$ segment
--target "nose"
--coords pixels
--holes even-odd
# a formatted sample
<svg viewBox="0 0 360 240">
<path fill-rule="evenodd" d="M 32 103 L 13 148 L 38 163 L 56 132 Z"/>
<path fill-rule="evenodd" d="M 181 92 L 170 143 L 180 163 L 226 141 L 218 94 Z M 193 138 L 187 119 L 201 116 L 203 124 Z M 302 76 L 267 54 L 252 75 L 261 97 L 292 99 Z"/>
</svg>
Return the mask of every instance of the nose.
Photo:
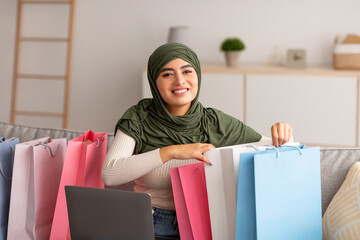
<svg viewBox="0 0 360 240">
<path fill-rule="evenodd" d="M 176 79 L 175 77 L 176 83 L 176 84 L 180 85 L 184 85 L 185 83 L 185 77 L 181 74 L 176 74 Z"/>
</svg>

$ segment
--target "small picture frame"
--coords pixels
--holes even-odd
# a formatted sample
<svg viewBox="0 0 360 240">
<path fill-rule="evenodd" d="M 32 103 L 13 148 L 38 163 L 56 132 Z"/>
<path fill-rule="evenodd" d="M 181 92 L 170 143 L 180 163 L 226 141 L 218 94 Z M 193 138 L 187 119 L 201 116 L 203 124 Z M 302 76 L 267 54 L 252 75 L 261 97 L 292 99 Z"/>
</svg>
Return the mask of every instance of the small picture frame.
<svg viewBox="0 0 360 240">
<path fill-rule="evenodd" d="M 287 49 L 286 67 L 289 68 L 306 68 L 306 51 L 303 49 L 289 49 L 288 51 Z"/>
</svg>

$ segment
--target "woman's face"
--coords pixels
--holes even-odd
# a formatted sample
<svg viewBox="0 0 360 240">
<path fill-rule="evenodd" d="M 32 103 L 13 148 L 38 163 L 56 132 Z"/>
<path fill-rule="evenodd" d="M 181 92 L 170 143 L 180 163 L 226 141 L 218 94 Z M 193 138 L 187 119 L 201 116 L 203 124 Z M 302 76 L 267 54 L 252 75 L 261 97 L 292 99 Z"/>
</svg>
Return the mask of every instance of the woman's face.
<svg viewBox="0 0 360 240">
<path fill-rule="evenodd" d="M 165 102 L 165 105 L 168 111 L 173 115 L 185 115 L 191 106 L 191 102 L 195 99 L 198 89 L 198 78 L 197 74 L 195 70 L 191 64 L 179 58 L 171 61 L 164 66 L 159 75 L 156 81 L 157 88 L 162 98 Z"/>
</svg>

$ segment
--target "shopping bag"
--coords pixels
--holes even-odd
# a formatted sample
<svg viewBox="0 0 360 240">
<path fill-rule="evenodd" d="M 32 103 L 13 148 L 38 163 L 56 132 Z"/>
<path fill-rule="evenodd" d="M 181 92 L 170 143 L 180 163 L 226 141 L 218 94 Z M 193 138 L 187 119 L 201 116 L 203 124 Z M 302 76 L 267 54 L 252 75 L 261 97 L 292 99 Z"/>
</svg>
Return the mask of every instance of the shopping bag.
<svg viewBox="0 0 360 240">
<path fill-rule="evenodd" d="M 290 147 L 278 148 L 275 153 L 274 150 L 269 150 L 257 152 L 243 153 L 240 154 L 236 225 L 236 239 L 275 239 L 279 240 L 286 239 L 302 240 L 309 239 L 321 239 L 322 235 L 321 214 L 320 152 L 318 147 L 314 147 L 306 148 L 301 146 L 297 148 Z"/>
<path fill-rule="evenodd" d="M 205 172 L 207 188 L 212 236 L 214 240 L 220 239 L 219 240 L 225 239 L 234 240 L 235 238 L 236 222 L 236 203 L 238 184 L 238 177 L 240 153 L 245 152 L 249 152 L 268 148 L 264 145 L 268 142 L 255 142 L 218 148 L 205 152 L 204 155 L 209 159 L 213 166 L 205 165 Z M 292 145 L 296 143 L 289 143 Z"/>
<path fill-rule="evenodd" d="M 104 184 L 101 177 L 101 171 L 107 148 L 107 133 L 93 133 L 92 131 L 88 131 L 80 136 L 69 141 L 65 158 L 64 165 L 59 188 L 51 231 L 50 239 L 61 240 L 70 239 L 69 225 L 67 207 L 66 203 L 65 188 L 63 188 L 67 185 L 84 186 L 89 187 L 104 188 Z"/>
<path fill-rule="evenodd" d="M 211 226 L 213 240 L 220 240 L 224 239 L 233 240 L 235 239 L 236 219 L 236 205 L 239 165 L 240 153 L 254 151 L 259 148 L 254 144 L 245 144 L 214 149 L 203 153 L 212 164 L 213 166 L 205 165 L 205 172 L 207 188 L 208 200 Z"/>
<path fill-rule="evenodd" d="M 64 159 L 66 150 L 66 139 L 58 139 L 43 138 L 18 144 L 17 143 L 15 150 L 13 171 L 10 204 L 8 230 L 8 240 L 31 239 L 49 239 L 50 232 L 52 221 L 60 179 Z"/>
<path fill-rule="evenodd" d="M 180 236 L 182 240 L 187 240 L 191 239 L 198 240 L 208 240 L 212 239 L 211 232 L 210 219 L 207 194 L 206 189 L 206 182 L 204 168 L 204 163 L 200 162 L 193 164 L 187 165 L 170 169 L 171 179 L 178 223 Z"/>
<path fill-rule="evenodd" d="M 12 175 L 13 163 L 14 157 L 15 145 L 19 143 L 19 138 L 12 138 L 7 140 L 4 138 L 0 138 L 0 197 L 0 239 L 3 240 L 7 238 L 8 219 L 11 187 Z"/>
</svg>

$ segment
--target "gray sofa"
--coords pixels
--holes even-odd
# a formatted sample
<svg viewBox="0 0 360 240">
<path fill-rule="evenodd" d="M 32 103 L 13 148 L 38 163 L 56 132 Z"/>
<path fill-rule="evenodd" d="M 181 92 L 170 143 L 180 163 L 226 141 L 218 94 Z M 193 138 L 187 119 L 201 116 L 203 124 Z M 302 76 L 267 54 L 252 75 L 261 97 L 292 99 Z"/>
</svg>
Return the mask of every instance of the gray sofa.
<svg viewBox="0 0 360 240">
<path fill-rule="evenodd" d="M 321 148 L 321 177 L 322 199 L 322 212 L 324 214 L 327 207 L 344 180 L 349 169 L 355 162 L 360 161 L 360 148 Z M 19 137 L 21 142 L 24 142 L 43 137 L 60 138 L 66 138 L 69 140 L 79 136 L 84 132 L 77 131 L 58 129 L 41 128 L 15 125 L 0 122 L 0 137 L 10 138 L 11 137 Z M 131 189 L 132 185 L 130 182 L 130 184 L 114 187 L 120 189 Z M 108 138 L 108 148 L 113 140 L 114 135 L 113 133 L 109 133 Z"/>
</svg>

